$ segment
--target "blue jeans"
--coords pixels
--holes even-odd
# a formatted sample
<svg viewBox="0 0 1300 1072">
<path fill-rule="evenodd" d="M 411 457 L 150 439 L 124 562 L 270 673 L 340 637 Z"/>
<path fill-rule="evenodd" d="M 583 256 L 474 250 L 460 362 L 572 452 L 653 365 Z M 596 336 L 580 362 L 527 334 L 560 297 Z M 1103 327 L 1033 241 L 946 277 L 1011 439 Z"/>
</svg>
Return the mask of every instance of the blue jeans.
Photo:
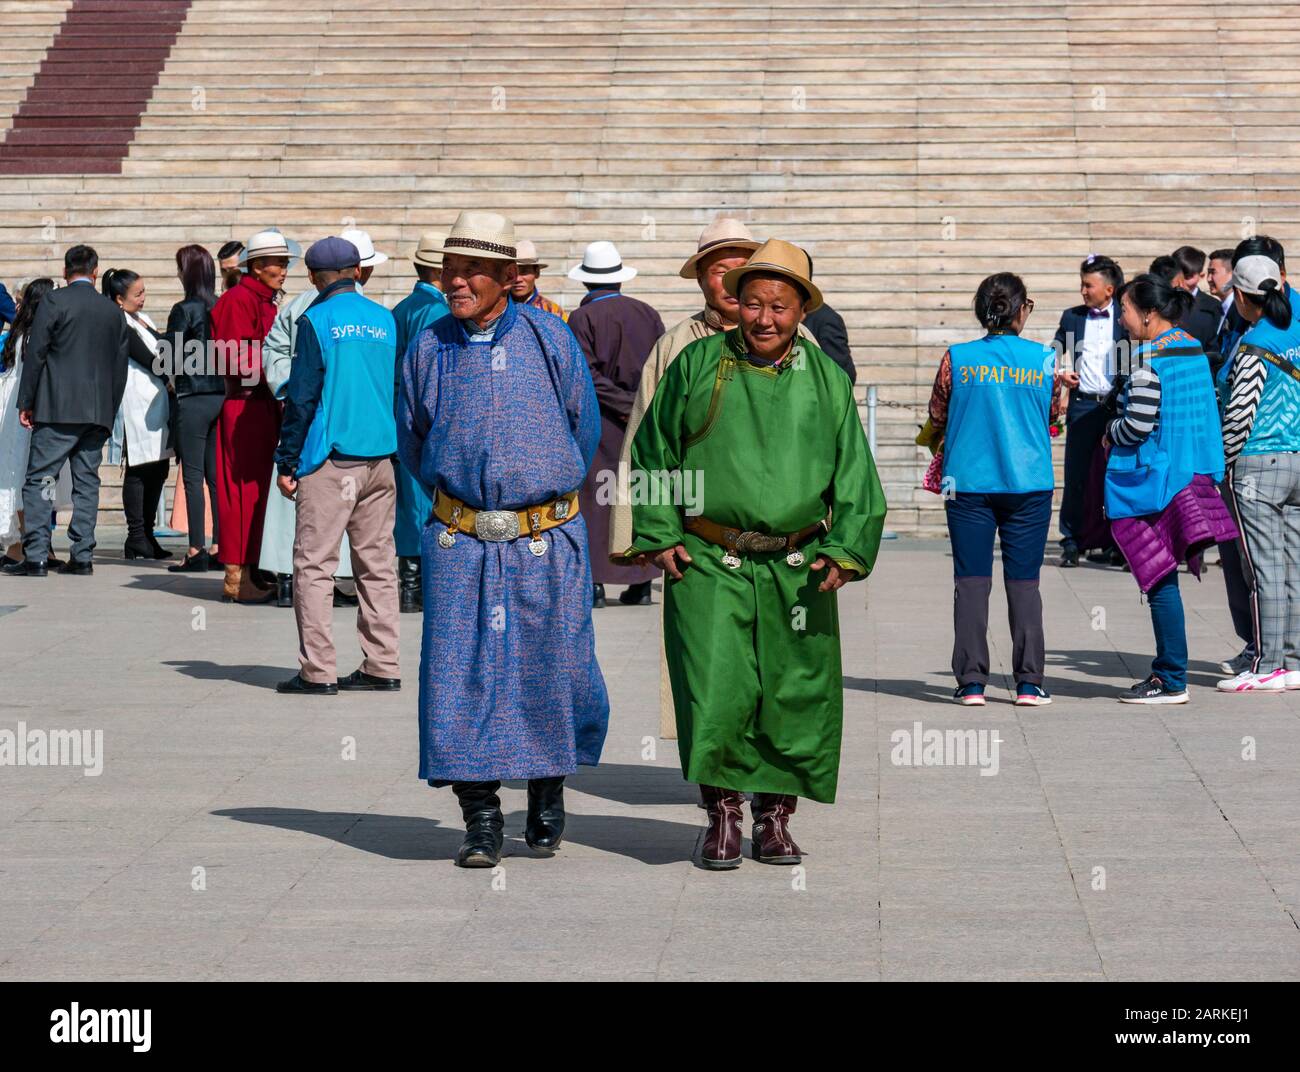
<svg viewBox="0 0 1300 1072">
<path fill-rule="evenodd" d="M 1176 568 L 1153 586 L 1147 594 L 1156 643 L 1156 656 L 1151 669 L 1171 692 L 1185 691 L 1188 654 L 1184 610 L 1178 584 L 1178 574 Z"/>
</svg>

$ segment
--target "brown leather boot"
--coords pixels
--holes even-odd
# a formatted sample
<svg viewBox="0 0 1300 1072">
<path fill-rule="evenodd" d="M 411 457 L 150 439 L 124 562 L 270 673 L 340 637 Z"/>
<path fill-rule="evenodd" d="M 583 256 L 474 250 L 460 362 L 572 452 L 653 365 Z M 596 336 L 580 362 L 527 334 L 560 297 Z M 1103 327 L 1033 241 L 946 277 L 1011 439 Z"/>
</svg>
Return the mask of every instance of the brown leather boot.
<svg viewBox="0 0 1300 1072">
<path fill-rule="evenodd" d="M 226 563 L 224 567 L 223 590 L 223 602 L 232 602 L 238 600 L 241 566 Z"/>
<path fill-rule="evenodd" d="M 701 795 L 709 820 L 709 825 L 701 848 L 701 864 L 705 869 L 716 870 L 734 869 L 741 864 L 742 829 L 744 796 L 740 792 L 714 786 L 700 785 Z"/>
<path fill-rule="evenodd" d="M 244 604 L 259 604 L 269 602 L 276 597 L 275 589 L 264 589 L 256 584 L 254 578 L 254 567 L 247 565 L 226 565 L 222 601 Z"/>
<path fill-rule="evenodd" d="M 754 820 L 751 837 L 753 858 L 764 863 L 784 865 L 796 865 L 802 862 L 802 852 L 792 838 L 788 829 L 789 818 L 796 810 L 797 796 L 755 793 L 751 807 Z"/>
</svg>

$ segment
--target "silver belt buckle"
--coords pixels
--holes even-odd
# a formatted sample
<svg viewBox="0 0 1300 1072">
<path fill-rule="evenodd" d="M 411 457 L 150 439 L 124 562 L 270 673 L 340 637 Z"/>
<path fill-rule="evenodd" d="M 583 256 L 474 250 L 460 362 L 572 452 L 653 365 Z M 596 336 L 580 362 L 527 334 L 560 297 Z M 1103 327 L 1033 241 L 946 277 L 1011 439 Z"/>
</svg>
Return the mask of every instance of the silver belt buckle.
<svg viewBox="0 0 1300 1072">
<path fill-rule="evenodd" d="M 480 540 L 491 542 L 507 542 L 518 538 L 521 533 L 518 514 L 512 511 L 480 511 L 475 517 L 475 533 Z"/>
<path fill-rule="evenodd" d="M 786 538 L 752 531 L 746 531 L 741 533 L 736 543 L 737 550 L 753 553 L 770 553 L 786 549 Z"/>
</svg>

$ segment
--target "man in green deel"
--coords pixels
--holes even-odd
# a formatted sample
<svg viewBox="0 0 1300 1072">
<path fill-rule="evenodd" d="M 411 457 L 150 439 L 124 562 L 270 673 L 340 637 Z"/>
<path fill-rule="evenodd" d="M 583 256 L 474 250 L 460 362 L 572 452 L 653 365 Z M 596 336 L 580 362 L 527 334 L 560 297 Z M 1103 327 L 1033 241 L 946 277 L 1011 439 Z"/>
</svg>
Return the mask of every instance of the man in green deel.
<svg viewBox="0 0 1300 1072">
<path fill-rule="evenodd" d="M 869 574 L 878 552 L 887 507 L 846 374 L 815 344 L 796 335 L 801 318 L 823 302 L 801 248 L 771 239 L 724 279 L 724 287 L 739 299 L 740 327 L 691 343 L 668 369 L 632 442 L 633 552 L 665 569 L 664 634 L 684 777 L 699 784 L 709 820 L 700 863 L 711 870 L 740 865 L 743 792 L 753 792 L 752 855 L 764 863 L 802 862 L 788 825 L 799 796 L 833 803 L 839 767 L 843 706 L 836 590 Z"/>
</svg>

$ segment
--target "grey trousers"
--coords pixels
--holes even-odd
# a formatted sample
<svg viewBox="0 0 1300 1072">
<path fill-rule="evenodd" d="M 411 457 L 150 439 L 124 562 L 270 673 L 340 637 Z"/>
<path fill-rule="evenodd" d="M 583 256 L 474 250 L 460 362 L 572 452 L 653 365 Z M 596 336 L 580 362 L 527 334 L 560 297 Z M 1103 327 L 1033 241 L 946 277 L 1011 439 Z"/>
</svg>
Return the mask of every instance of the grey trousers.
<svg viewBox="0 0 1300 1072">
<path fill-rule="evenodd" d="M 1239 456 L 1232 469 L 1232 495 L 1228 504 L 1242 533 L 1241 552 L 1243 571 L 1251 592 L 1250 607 L 1256 632 L 1254 672 L 1266 672 L 1279 668 L 1300 671 L 1300 453 L 1277 453 Z"/>
<path fill-rule="evenodd" d="M 73 514 L 67 531 L 72 544 L 71 561 L 89 564 L 95 545 L 95 529 L 99 504 L 100 481 L 98 471 L 109 430 L 99 425 L 38 423 L 32 431 L 28 464 L 23 490 L 24 528 L 23 548 L 26 561 L 43 563 L 48 559 L 51 545 L 51 517 L 54 506 L 57 477 L 64 463 L 68 462 L 72 485 Z"/>
</svg>

